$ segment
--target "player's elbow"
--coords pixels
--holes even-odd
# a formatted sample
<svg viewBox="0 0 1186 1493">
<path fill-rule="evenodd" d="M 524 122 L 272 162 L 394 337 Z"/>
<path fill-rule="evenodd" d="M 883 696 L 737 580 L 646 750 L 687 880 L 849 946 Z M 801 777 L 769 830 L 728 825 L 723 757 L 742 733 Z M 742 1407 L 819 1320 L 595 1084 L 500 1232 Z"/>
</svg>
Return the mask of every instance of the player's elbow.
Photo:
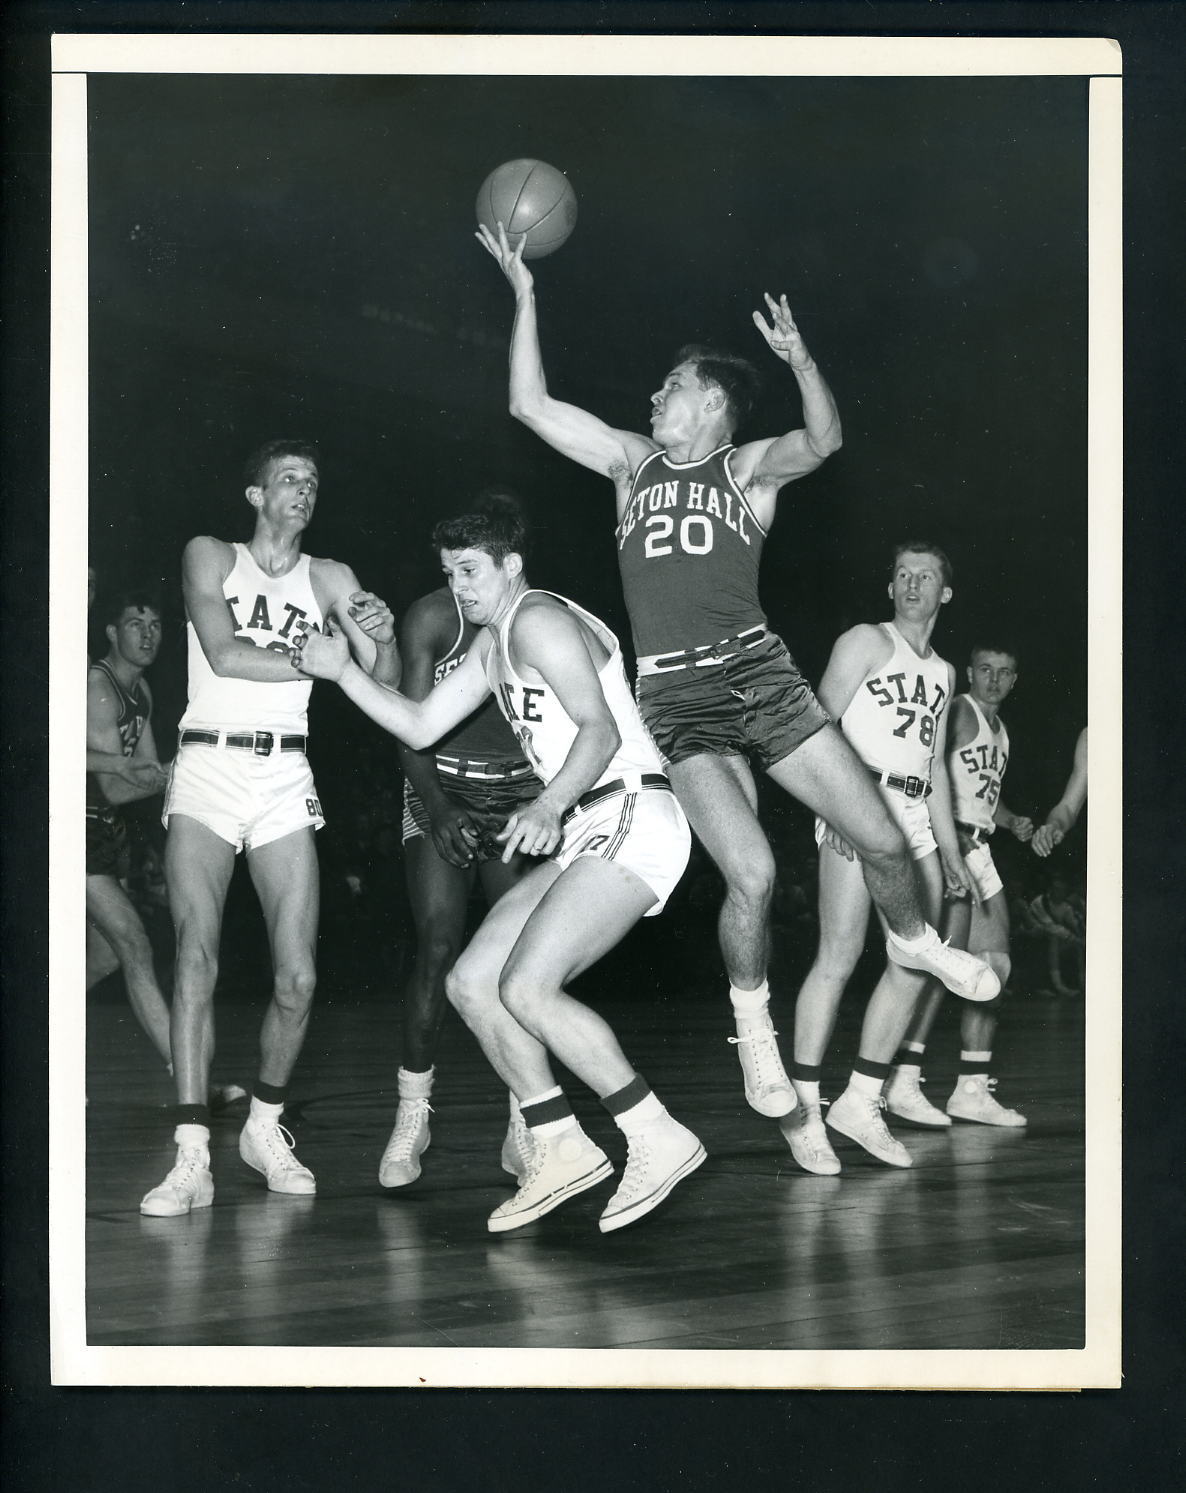
<svg viewBox="0 0 1186 1493">
<path fill-rule="evenodd" d="M 842 432 L 839 420 L 835 418 L 823 433 L 808 436 L 808 445 L 821 463 L 841 449 L 843 442 Z"/>
</svg>

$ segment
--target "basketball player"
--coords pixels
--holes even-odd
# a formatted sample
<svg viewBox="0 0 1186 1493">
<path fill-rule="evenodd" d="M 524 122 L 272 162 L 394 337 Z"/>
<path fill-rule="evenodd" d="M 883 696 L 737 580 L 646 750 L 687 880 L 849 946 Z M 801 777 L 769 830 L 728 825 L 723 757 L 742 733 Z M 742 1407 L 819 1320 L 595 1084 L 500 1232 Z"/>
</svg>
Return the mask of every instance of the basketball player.
<svg viewBox="0 0 1186 1493">
<path fill-rule="evenodd" d="M 717 925 L 734 1014 L 747 1100 L 761 1115 L 783 1116 L 794 1107 L 795 1097 L 780 1058 L 768 1009 L 767 965 L 775 860 L 756 816 L 756 791 L 750 760 L 831 824 L 858 850 L 873 899 L 886 918 L 892 959 L 934 973 L 958 993 L 987 997 L 995 977 L 960 951 L 946 949 L 923 917 L 904 841 L 861 764 L 818 703 L 778 636 L 769 631 L 757 596 L 758 564 L 781 487 L 812 472 L 841 445 L 840 422 L 831 392 L 796 328 L 786 299 L 765 298 L 774 325 L 755 311 L 754 322 L 772 352 L 792 371 L 803 404 L 804 428 L 735 447 L 732 433 L 752 406 L 757 372 L 745 359 L 696 347 L 683 348 L 651 402 L 651 435 L 613 429 L 592 414 L 549 396 L 542 365 L 531 273 L 500 227 L 497 239 L 482 227 L 477 235 L 509 280 L 517 302 L 510 357 L 510 411 L 562 454 L 613 480 L 617 500 L 619 564 L 638 663 L 638 704 L 693 828 L 724 877 L 727 892 Z"/>
<path fill-rule="evenodd" d="M 1088 773 L 1088 748 L 1087 727 L 1080 732 L 1076 743 L 1072 769 L 1059 802 L 1050 812 L 1042 826 L 1033 834 L 1032 848 L 1036 854 L 1045 859 L 1058 846 L 1077 821 L 1087 795 Z"/>
<path fill-rule="evenodd" d="M 274 984 L 261 1032 L 259 1070 L 239 1147 L 242 1160 L 265 1176 L 271 1192 L 313 1194 L 315 1178 L 296 1158 L 281 1119 L 288 1080 L 302 1046 L 314 991 L 319 886 L 314 831 L 325 823 L 305 752 L 309 682 L 293 678 L 288 647 L 302 628 L 340 627 L 366 670 L 384 681 L 397 682 L 400 668 L 391 613 L 342 563 L 301 554 L 302 537 L 315 512 L 318 490 L 317 453 L 307 442 L 276 440 L 259 448 L 246 464 L 246 497 L 256 516 L 253 536 L 248 545 L 199 536 L 188 543 L 182 563 L 189 643 L 188 701 L 164 807 L 168 891 L 177 937 L 171 1039 L 177 1089 L 176 1165 L 141 1201 L 142 1213 L 170 1217 L 212 1204 L 207 1083 L 214 1044 L 213 1000 L 223 911 L 236 855 L 242 848 L 260 901 L 271 947 Z"/>
<path fill-rule="evenodd" d="M 110 645 L 106 655 L 89 666 L 87 681 L 86 904 L 87 913 L 86 989 L 121 967 L 133 1013 L 167 1068 L 171 1061 L 168 1008 L 156 978 L 151 944 L 138 912 L 127 891 L 130 862 L 128 834 L 120 806 L 163 793 L 168 775 L 159 763 L 151 723 L 152 695 L 144 674 L 155 660 L 161 643 L 161 614 L 155 600 L 145 590 L 127 590 L 116 595 L 106 609 L 105 634 Z M 107 761 L 115 757 L 136 765 L 138 778 L 109 770 Z"/>
<path fill-rule="evenodd" d="M 415 965 L 404 998 L 402 1060 L 398 1073 L 399 1102 L 395 1125 L 380 1164 L 379 1182 L 388 1189 L 409 1184 L 421 1174 L 420 1157 L 430 1144 L 429 1104 L 434 1078 L 434 1058 L 446 1000 L 445 978 L 461 950 L 471 889 L 477 878 L 489 907 L 518 880 L 530 861 L 518 852 L 507 865 L 495 837 L 511 813 L 539 795 L 540 783 L 493 699 L 488 697 L 477 710 L 427 751 L 399 744 L 405 775 L 403 845 L 407 887 L 417 934 Z M 446 585 L 411 604 L 400 632 L 404 695 L 419 702 L 464 660 L 479 632 Z"/>
<path fill-rule="evenodd" d="M 945 884 L 955 894 L 965 894 L 969 886 L 952 817 L 949 785 L 943 768 L 948 706 L 954 690 L 954 670 L 930 645 L 940 610 L 952 597 L 950 561 L 932 544 L 908 543 L 896 547 L 888 592 L 894 608 L 891 623 L 857 625 L 837 639 L 820 687 L 820 698 L 854 748 L 908 845 L 919 900 L 932 924 L 939 918 Z M 819 948 L 796 1002 L 793 1080 L 799 1107 L 783 1129 L 796 1161 L 811 1173 L 834 1174 L 841 1169 L 822 1122 L 819 1088 L 820 1069 L 846 985 L 864 948 L 870 904 L 869 890 L 851 841 L 835 826 L 817 817 L 816 837 L 819 848 Z M 857 1056 L 847 1087 L 829 1110 L 827 1125 L 887 1164 L 907 1168 L 913 1160 L 881 1118 L 881 1095 L 895 1052 L 926 983 L 925 975 L 890 961 L 868 1001 Z"/>
<path fill-rule="evenodd" d="M 999 709 L 1017 681 L 1017 659 L 1011 651 L 993 646 L 978 646 L 972 649 L 967 674 L 970 690 L 954 699 L 948 731 L 947 760 L 959 846 L 976 898 L 950 902 L 946 930 L 953 944 L 971 950 L 992 967 L 1004 991 L 1011 969 L 1009 912 L 1003 885 L 993 859 L 990 841 L 997 825 L 1009 831 L 1023 844 L 1034 835 L 1032 820 L 1008 809 L 1000 794 L 1010 754 L 1009 736 Z M 1003 1107 L 995 1097 L 996 1080 L 990 1076 L 993 1042 L 1002 998 L 961 1010 L 960 1076 L 943 1112 L 929 1102 L 920 1090 L 922 1061 L 929 1035 L 943 998 L 942 989 L 928 991 L 918 1003 L 885 1091 L 887 1112 L 922 1126 L 947 1127 L 954 1118 L 1007 1127 L 1023 1127 L 1027 1120 L 1017 1111 Z"/>
<path fill-rule="evenodd" d="M 333 678 L 372 719 L 415 748 L 439 739 L 493 693 L 544 786 L 533 801 L 512 812 L 499 836 L 507 863 L 517 851 L 537 858 L 537 864 L 496 902 L 447 979 L 447 994 L 518 1101 L 532 1142 L 521 1187 L 488 1218 L 491 1233 L 517 1229 L 611 1175 L 610 1161 L 578 1124 L 552 1072 L 552 1056 L 593 1089 L 627 1139 L 628 1159 L 620 1185 L 599 1218 L 602 1232 L 614 1231 L 644 1216 L 705 1159 L 698 1139 L 673 1118 L 628 1061 L 606 1021 L 566 992 L 567 984 L 612 949 L 641 917 L 659 914 L 688 862 L 690 832 L 628 690 L 617 639 L 598 619 L 565 599 L 530 588 L 523 569 L 521 523 L 512 509 L 446 520 L 434 531 L 444 570 L 463 616 L 483 630 L 463 662 L 419 703 L 383 688 L 350 663 L 341 640 L 312 636 L 294 641 L 294 664 L 316 677 Z"/>
</svg>

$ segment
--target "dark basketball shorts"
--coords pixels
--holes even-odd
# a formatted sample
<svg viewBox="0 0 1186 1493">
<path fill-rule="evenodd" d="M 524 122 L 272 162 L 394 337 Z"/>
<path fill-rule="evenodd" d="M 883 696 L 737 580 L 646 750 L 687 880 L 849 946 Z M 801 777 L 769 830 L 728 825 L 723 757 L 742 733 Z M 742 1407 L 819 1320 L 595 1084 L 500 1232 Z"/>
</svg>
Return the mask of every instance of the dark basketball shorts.
<svg viewBox="0 0 1186 1493">
<path fill-rule="evenodd" d="M 831 720 L 779 637 L 773 634 L 757 646 L 714 663 L 640 676 L 635 689 L 640 712 L 665 763 L 672 765 L 699 754 L 751 757 L 763 771 L 789 755 Z"/>
<path fill-rule="evenodd" d="M 472 812 L 483 829 L 482 837 L 474 848 L 476 859 L 481 862 L 499 858 L 505 848 L 493 838 L 501 830 L 510 814 L 538 797 L 544 786 L 525 759 L 504 760 L 461 758 L 446 754 L 437 754 L 438 779 L 444 792 Z M 430 835 L 430 820 L 427 810 L 410 782 L 405 779 L 402 842 Z"/>
<path fill-rule="evenodd" d="M 130 872 L 130 849 L 127 829 L 123 817 L 113 808 L 88 809 L 86 820 L 86 874 L 111 876 L 117 880 L 126 880 Z"/>
</svg>

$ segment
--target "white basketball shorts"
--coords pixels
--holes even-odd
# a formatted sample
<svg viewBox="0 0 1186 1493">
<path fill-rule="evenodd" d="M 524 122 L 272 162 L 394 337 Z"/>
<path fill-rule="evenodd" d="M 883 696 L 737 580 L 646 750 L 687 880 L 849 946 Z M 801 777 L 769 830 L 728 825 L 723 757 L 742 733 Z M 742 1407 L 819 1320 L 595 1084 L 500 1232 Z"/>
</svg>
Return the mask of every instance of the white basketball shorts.
<svg viewBox="0 0 1186 1493">
<path fill-rule="evenodd" d="M 669 788 L 640 788 L 636 791 L 621 791 L 586 809 L 578 809 L 565 820 L 563 842 L 552 860 L 563 869 L 584 855 L 609 861 L 633 871 L 655 894 L 658 900 L 644 916 L 659 915 L 682 876 L 690 857 L 691 835 L 686 816 Z"/>
<path fill-rule="evenodd" d="M 171 815 L 182 814 L 200 821 L 238 851 L 256 849 L 304 827 L 321 828 L 325 823 L 309 762 L 303 752 L 274 750 L 266 757 L 241 748 L 188 745 L 179 747 L 172 766 L 162 812 L 162 822 L 167 826 Z"/>
</svg>

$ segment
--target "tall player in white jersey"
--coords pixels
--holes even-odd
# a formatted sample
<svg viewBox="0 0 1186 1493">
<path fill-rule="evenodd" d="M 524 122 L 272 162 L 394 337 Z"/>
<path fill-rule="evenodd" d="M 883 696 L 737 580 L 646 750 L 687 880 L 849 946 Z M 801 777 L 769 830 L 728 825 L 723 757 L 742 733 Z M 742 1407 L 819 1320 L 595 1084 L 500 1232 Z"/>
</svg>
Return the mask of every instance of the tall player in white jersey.
<svg viewBox="0 0 1186 1493">
<path fill-rule="evenodd" d="M 894 609 L 893 622 L 853 626 L 836 641 L 820 687 L 820 698 L 858 754 L 907 840 L 922 905 L 931 924 L 939 919 L 944 888 L 966 895 L 970 879 L 960 854 L 944 764 L 948 706 L 954 691 L 954 670 L 930 645 L 940 609 L 952 596 L 950 561 L 932 545 L 911 543 L 897 546 L 888 591 Z M 819 1090 L 820 1070 L 844 990 L 864 947 L 871 899 L 856 854 L 837 827 L 818 819 L 820 936 L 817 954 L 796 1001 L 793 1080 L 799 1105 L 783 1129 L 797 1162 L 815 1174 L 833 1174 L 841 1169 L 822 1122 Z M 828 1125 L 889 1165 L 909 1167 L 912 1158 L 880 1118 L 881 1095 L 895 1052 L 927 981 L 921 972 L 901 968 L 891 959 L 867 1003 L 856 1061 L 846 1088 L 829 1110 Z M 996 995 L 996 980 L 978 998 Z"/>
<path fill-rule="evenodd" d="M 167 826 L 166 873 L 177 944 L 170 1040 L 178 1100 L 175 1116 L 176 1163 L 164 1180 L 141 1200 L 142 1213 L 172 1217 L 212 1203 L 208 1093 L 214 1042 L 213 995 L 217 976 L 222 916 L 236 855 L 243 849 L 267 927 L 273 966 L 273 990 L 261 1030 L 259 1070 L 239 1147 L 242 1160 L 265 1176 L 270 1191 L 308 1195 L 315 1191 L 314 1175 L 297 1160 L 280 1121 L 288 1082 L 303 1043 L 314 992 L 319 886 L 314 832 L 324 821 L 305 751 L 309 682 L 294 679 L 289 659 L 290 641 L 305 628 L 340 627 L 364 669 L 385 682 L 398 683 L 400 665 L 391 613 L 382 601 L 363 590 L 345 564 L 301 555 L 302 537 L 314 514 L 318 491 L 317 453 L 304 441 L 271 441 L 251 455 L 245 470 L 247 500 L 255 512 L 255 530 L 249 544 L 230 544 L 205 535 L 192 539 L 183 554 L 183 583 L 189 635 L 188 701 L 162 815 Z"/>
<path fill-rule="evenodd" d="M 958 899 L 949 906 L 946 930 L 953 944 L 974 952 L 994 969 L 1004 990 L 1011 970 L 1009 913 L 1004 888 L 991 852 L 991 838 L 997 826 L 1008 830 L 1023 844 L 1035 834 L 1032 819 L 1009 810 L 1000 793 L 1010 754 L 1010 739 L 999 709 L 1016 682 L 1016 655 L 996 646 L 973 647 L 967 672 L 970 691 L 954 698 L 948 731 L 947 760 L 960 848 L 977 900 Z M 953 1118 L 1017 1128 L 1027 1123 L 1018 1111 L 1004 1108 L 994 1097 L 996 1080 L 990 1076 L 993 1044 L 1002 999 L 961 1010 L 960 1074 L 944 1111 L 931 1104 L 919 1088 L 923 1054 L 944 993 L 940 988 L 923 996 L 907 1031 L 885 1091 L 888 1112 L 922 1126 L 947 1127 Z"/>
<path fill-rule="evenodd" d="M 624 1055 L 609 1024 L 564 988 L 617 944 L 638 919 L 659 913 L 686 867 L 691 834 L 628 689 L 617 639 L 598 619 L 564 598 L 530 588 L 522 566 L 523 530 L 515 509 L 509 504 L 439 524 L 434 534 L 445 574 L 464 615 L 483 629 L 462 663 L 418 702 L 382 687 L 351 663 L 342 640 L 311 636 L 295 641 L 292 661 L 306 673 L 335 680 L 367 715 L 417 749 L 438 740 L 493 693 L 545 787 L 532 802 L 511 813 L 500 835 L 506 860 L 519 850 L 540 861 L 495 903 L 448 977 L 447 994 L 518 1101 L 531 1141 L 525 1176 L 517 1192 L 487 1219 L 491 1233 L 519 1228 L 611 1175 L 610 1161 L 579 1125 L 553 1074 L 553 1056 L 595 1092 L 626 1137 L 628 1157 L 620 1185 L 600 1216 L 601 1231 L 616 1230 L 644 1216 L 705 1158 L 697 1137 L 673 1118 Z"/>
<path fill-rule="evenodd" d="M 482 226 L 477 237 L 500 265 L 514 292 L 516 308 L 510 355 L 510 410 L 553 448 L 614 482 L 619 564 L 638 665 L 639 710 L 663 757 L 681 804 L 726 884 L 717 930 L 734 1017 L 747 1101 L 761 1114 L 780 1118 L 796 1104 L 775 1040 L 767 979 L 775 859 L 757 816 L 755 768 L 839 828 L 858 849 L 873 900 L 884 918 L 891 958 L 928 970 L 961 995 L 993 979 L 989 971 L 944 946 L 920 907 L 904 840 L 851 750 L 819 704 L 781 639 L 768 629 L 757 591 L 761 549 L 785 486 L 814 472 L 841 444 L 839 413 L 830 390 L 796 326 L 785 298 L 765 297 L 771 323 L 758 311 L 752 318 L 769 349 L 793 375 L 802 404 L 804 428 L 734 445 L 734 431 L 748 413 L 758 373 L 746 360 L 702 348 L 685 347 L 651 400 L 650 434 L 614 429 L 596 416 L 548 394 L 538 336 L 533 276 L 500 227 L 497 238 Z"/>
</svg>

